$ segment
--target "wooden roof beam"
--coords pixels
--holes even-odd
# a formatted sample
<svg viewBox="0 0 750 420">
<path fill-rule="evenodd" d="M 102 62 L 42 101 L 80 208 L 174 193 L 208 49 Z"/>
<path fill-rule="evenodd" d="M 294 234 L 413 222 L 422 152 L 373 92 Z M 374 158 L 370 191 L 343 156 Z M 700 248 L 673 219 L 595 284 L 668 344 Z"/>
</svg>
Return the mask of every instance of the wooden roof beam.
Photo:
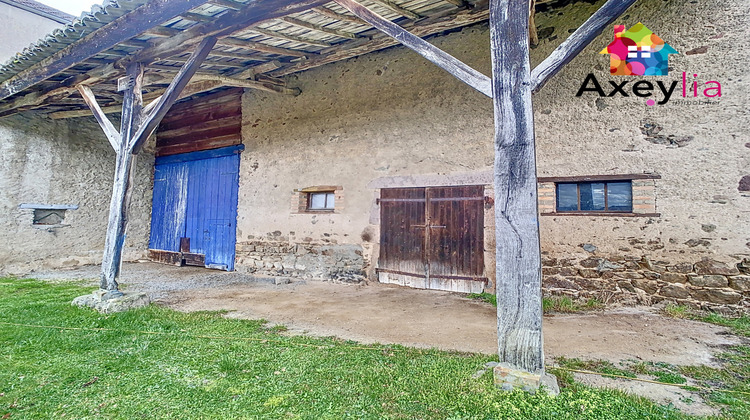
<svg viewBox="0 0 750 420">
<path fill-rule="evenodd" d="M 213 16 L 208 16 L 197 13 L 187 12 L 189 13 L 184 13 L 180 16 L 186 19 L 199 23 L 213 22 L 214 18 Z"/>
<path fill-rule="evenodd" d="M 353 0 L 333 0 L 337 3 L 376 28 L 397 40 L 405 46 L 416 52 L 470 86 L 487 96 L 492 98 L 492 82 L 490 78 L 474 69 L 452 56 L 419 37 L 407 31 L 398 25 L 375 13 Z"/>
<path fill-rule="evenodd" d="M 288 48 L 277 47 L 262 43 L 233 37 L 227 37 L 218 41 L 219 45 L 231 47 L 236 47 L 272 54 L 297 57 L 306 57 L 317 54 Z"/>
<path fill-rule="evenodd" d="M 422 16 L 416 13 L 402 7 L 390 0 L 368 0 L 371 2 L 379 5 L 389 9 L 396 13 L 413 20 L 417 20 L 422 18 Z"/>
<path fill-rule="evenodd" d="M 303 28 L 328 34 L 339 37 L 351 39 L 356 39 L 360 37 L 356 34 L 349 32 L 330 28 L 320 25 L 304 21 L 300 19 L 289 16 L 279 19 L 287 23 Z"/>
<path fill-rule="evenodd" d="M 65 96 L 74 91 L 76 85 L 85 82 L 90 85 L 121 75 L 123 69 L 132 61 L 152 62 L 162 57 L 167 57 L 181 53 L 197 44 L 204 37 L 210 34 L 225 36 L 229 35 L 251 25 L 292 13 L 301 12 L 324 4 L 328 0 L 276 0 L 272 2 L 251 3 L 239 12 L 225 13 L 210 24 L 202 24 L 196 25 L 168 39 L 161 39 L 157 42 L 149 42 L 149 47 L 118 61 L 69 78 L 57 85 L 66 90 Z M 166 21 L 207 1 L 205 0 L 183 0 L 179 2 L 168 0 L 154 0 L 117 20 L 93 32 L 77 43 L 71 44 L 61 51 L 3 83 L 0 87 L 0 100 L 4 99 L 44 80 L 78 63 L 77 58 L 84 59 L 111 48 L 121 40 L 129 40 L 151 27 L 150 21 Z M 0 104 L 0 117 L 14 113 L 20 107 L 40 105 L 55 95 L 46 92 L 31 92 L 10 102 Z M 169 66 L 152 65 L 152 67 L 170 71 Z M 171 7 L 161 7 L 165 2 Z M 110 31 L 98 32 L 108 27 Z M 179 4 L 182 8 L 175 8 L 175 4 Z M 95 38 L 100 35 L 101 40 Z"/>
<path fill-rule="evenodd" d="M 609 0 L 552 52 L 549 56 L 533 69 L 531 73 L 532 92 L 536 93 L 556 74 L 568 63 L 574 58 L 600 34 L 632 5 L 637 0 Z"/>
<path fill-rule="evenodd" d="M 325 41 L 315 40 L 294 35 L 286 34 L 277 31 L 266 29 L 254 27 L 253 28 L 249 28 L 249 30 L 266 36 L 283 40 L 296 43 L 302 43 L 315 46 L 330 47 L 334 44 Z"/>
<path fill-rule="evenodd" d="M 328 0 L 276 0 L 268 1 L 252 2 L 235 12 L 226 13 L 216 18 L 213 22 L 195 25 L 170 38 L 151 42 L 150 46 L 121 61 L 123 65 L 132 62 L 142 62 L 147 63 L 182 53 L 196 45 L 202 39 L 208 36 L 225 37 L 253 25 L 290 14 L 308 10 L 326 2 Z"/>
<path fill-rule="evenodd" d="M 256 75 L 272 71 L 280 68 L 284 65 L 280 61 L 276 60 L 273 60 L 268 62 L 256 65 L 243 70 L 239 72 L 234 72 L 229 74 L 229 76 L 239 79 L 247 79 L 254 78 Z"/>
<path fill-rule="evenodd" d="M 153 26 L 155 22 L 164 22 L 203 4 L 207 0 L 182 0 L 178 2 L 167 0 L 153 0 L 120 18 L 93 31 L 82 39 L 69 45 L 58 52 L 16 75 L 3 83 L 0 87 L 0 100 L 7 98 L 41 82 L 101 52 L 112 48 L 118 44 L 137 36 Z"/>
<path fill-rule="evenodd" d="M 176 35 L 182 32 L 181 30 L 169 27 L 163 26 L 155 26 L 150 28 L 143 33 L 147 34 L 162 37 L 168 38 Z"/>
<path fill-rule="evenodd" d="M 346 48 L 332 48 L 321 51 L 321 54 L 304 61 L 284 64 L 282 68 L 271 70 L 269 74 L 277 77 L 301 71 L 357 56 L 397 45 L 398 41 L 382 33 L 375 33 L 371 40 L 362 39 L 350 41 L 345 44 Z M 417 36 L 422 37 L 488 20 L 489 13 L 487 6 L 487 0 L 480 0 L 474 8 L 461 10 L 429 17 L 416 22 L 403 22 L 400 26 Z"/>
<path fill-rule="evenodd" d="M 234 10 L 241 10 L 245 5 L 245 4 L 229 0 L 209 0 L 206 2 L 213 4 L 224 7 Z"/>
<path fill-rule="evenodd" d="M 321 15 L 326 17 L 344 22 L 360 25 L 366 25 L 366 23 L 360 19 L 355 16 L 339 13 L 326 7 L 320 6 L 322 7 L 317 7 L 312 10 Z"/>
</svg>

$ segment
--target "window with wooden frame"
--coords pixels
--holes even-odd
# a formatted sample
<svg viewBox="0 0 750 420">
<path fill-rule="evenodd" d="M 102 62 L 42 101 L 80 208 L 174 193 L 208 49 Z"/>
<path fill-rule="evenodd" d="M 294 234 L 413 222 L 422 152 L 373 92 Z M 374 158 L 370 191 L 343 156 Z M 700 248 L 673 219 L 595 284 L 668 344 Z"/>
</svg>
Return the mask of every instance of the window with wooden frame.
<svg viewBox="0 0 750 420">
<path fill-rule="evenodd" d="M 656 210 L 656 181 L 662 177 L 655 174 L 625 174 L 621 175 L 600 175 L 565 177 L 539 177 L 538 197 L 540 214 L 545 215 L 598 216 L 629 216 L 658 217 Z"/>
<path fill-rule="evenodd" d="M 294 190 L 293 194 L 292 209 L 292 213 L 338 213 L 343 207 L 343 195 L 341 186 L 314 186 L 301 189 Z"/>
<path fill-rule="evenodd" d="M 307 211 L 333 211 L 335 207 L 335 191 L 325 191 L 323 192 L 311 192 L 307 193 Z"/>
<path fill-rule="evenodd" d="M 632 197 L 632 184 L 630 180 L 624 181 L 598 182 L 566 183 L 556 183 L 556 212 L 622 212 L 631 213 L 633 208 Z"/>
</svg>

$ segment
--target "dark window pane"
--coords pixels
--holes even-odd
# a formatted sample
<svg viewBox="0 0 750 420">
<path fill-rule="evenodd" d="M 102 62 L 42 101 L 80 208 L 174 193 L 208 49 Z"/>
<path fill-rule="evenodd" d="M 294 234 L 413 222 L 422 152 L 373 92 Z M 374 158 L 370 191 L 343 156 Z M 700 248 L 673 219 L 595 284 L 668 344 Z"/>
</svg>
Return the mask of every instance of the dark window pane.
<svg viewBox="0 0 750 420">
<path fill-rule="evenodd" d="M 578 201 L 577 184 L 557 184 L 557 211 L 578 211 Z"/>
<path fill-rule="evenodd" d="M 627 182 L 611 182 L 607 184 L 608 198 L 608 209 L 611 211 L 615 211 L 632 212 L 632 193 L 631 182 Z"/>
<path fill-rule="evenodd" d="M 579 184 L 580 192 L 580 206 L 582 211 L 601 211 L 605 210 L 604 183 L 583 183 Z"/>
</svg>

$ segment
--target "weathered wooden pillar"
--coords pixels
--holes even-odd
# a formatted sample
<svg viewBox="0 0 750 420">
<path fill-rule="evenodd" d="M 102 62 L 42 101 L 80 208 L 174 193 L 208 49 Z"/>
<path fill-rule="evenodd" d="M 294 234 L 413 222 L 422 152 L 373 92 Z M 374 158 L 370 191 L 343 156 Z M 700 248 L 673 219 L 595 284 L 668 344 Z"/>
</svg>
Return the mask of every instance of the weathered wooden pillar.
<svg viewBox="0 0 750 420">
<path fill-rule="evenodd" d="M 118 291 L 117 279 L 119 275 L 128 219 L 128 207 L 130 199 L 133 176 L 135 171 L 136 155 L 130 152 L 129 147 L 132 137 L 137 130 L 140 124 L 142 105 L 142 86 L 143 68 L 140 63 L 132 63 L 127 67 L 128 86 L 124 93 L 120 132 L 120 141 L 118 146 L 114 180 L 102 265 L 100 288 L 112 292 Z"/>
<path fill-rule="evenodd" d="M 494 175 L 496 239 L 496 282 L 498 329 L 498 349 L 500 364 L 495 370 L 495 382 L 507 390 L 518 387 L 530 390 L 537 389 L 544 374 L 544 362 L 542 340 L 541 261 L 539 237 L 534 127 L 531 94 L 529 52 L 529 1 L 509 0 L 490 0 L 490 21 L 495 129 L 495 152 Z"/>
</svg>

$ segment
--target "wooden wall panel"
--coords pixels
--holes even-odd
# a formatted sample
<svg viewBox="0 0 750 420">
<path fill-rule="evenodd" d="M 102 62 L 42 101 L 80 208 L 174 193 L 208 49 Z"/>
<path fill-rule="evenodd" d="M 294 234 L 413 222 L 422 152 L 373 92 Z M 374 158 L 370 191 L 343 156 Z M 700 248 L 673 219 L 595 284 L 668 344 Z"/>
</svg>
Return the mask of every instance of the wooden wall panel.
<svg viewBox="0 0 750 420">
<path fill-rule="evenodd" d="M 161 123 L 156 133 L 156 156 L 162 156 L 213 149 L 241 144 L 241 122 L 242 118 L 241 101 L 242 89 L 230 89 L 174 105 Z"/>
</svg>

